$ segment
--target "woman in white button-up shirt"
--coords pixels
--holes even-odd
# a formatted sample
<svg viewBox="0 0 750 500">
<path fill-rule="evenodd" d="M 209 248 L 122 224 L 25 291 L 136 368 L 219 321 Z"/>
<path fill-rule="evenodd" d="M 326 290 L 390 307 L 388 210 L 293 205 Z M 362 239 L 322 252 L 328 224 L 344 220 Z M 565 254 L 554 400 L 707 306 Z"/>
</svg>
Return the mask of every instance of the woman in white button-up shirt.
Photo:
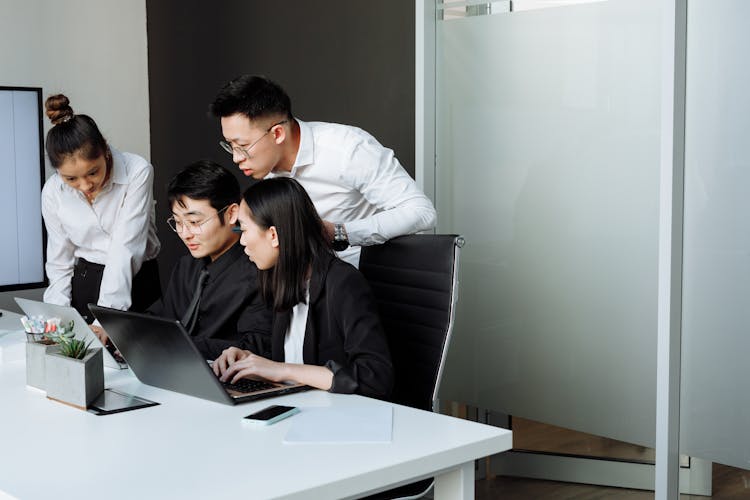
<svg viewBox="0 0 750 500">
<path fill-rule="evenodd" d="M 48 179 L 42 191 L 42 211 L 48 235 L 46 269 L 49 285 L 44 294 L 44 302 L 74 306 L 89 323 L 93 318 L 87 308 L 88 302 L 124 310 L 143 310 L 161 296 L 156 259 L 161 244 L 156 235 L 153 193 L 153 168 L 145 159 L 130 153 L 120 152 L 108 145 L 93 119 L 86 115 L 74 114 L 67 97 L 55 94 L 46 100 L 46 112 L 53 125 L 47 135 L 46 150 L 56 174 Z"/>
</svg>

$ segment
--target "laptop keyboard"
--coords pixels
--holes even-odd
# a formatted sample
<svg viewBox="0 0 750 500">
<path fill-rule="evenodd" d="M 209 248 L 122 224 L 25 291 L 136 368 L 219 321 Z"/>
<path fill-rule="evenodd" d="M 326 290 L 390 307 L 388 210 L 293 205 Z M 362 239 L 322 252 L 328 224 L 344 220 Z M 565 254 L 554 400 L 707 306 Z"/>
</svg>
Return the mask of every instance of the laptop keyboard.
<svg viewBox="0 0 750 500">
<path fill-rule="evenodd" d="M 275 388 L 277 386 L 269 382 L 242 378 L 235 383 L 223 382 L 222 385 L 227 389 L 245 393 L 250 393 L 262 390 Z"/>
</svg>

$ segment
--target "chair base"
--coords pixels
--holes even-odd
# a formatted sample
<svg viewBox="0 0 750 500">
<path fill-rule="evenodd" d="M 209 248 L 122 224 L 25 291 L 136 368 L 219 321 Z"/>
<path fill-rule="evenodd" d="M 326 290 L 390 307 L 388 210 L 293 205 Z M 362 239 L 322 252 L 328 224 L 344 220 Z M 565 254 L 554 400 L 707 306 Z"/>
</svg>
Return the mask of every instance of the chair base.
<svg viewBox="0 0 750 500">
<path fill-rule="evenodd" d="M 382 492 L 365 497 L 363 497 L 363 500 L 387 500 L 400 499 L 419 498 L 425 495 L 432 487 L 434 482 L 434 478 L 429 478 L 427 479 L 408 484 Z"/>
</svg>

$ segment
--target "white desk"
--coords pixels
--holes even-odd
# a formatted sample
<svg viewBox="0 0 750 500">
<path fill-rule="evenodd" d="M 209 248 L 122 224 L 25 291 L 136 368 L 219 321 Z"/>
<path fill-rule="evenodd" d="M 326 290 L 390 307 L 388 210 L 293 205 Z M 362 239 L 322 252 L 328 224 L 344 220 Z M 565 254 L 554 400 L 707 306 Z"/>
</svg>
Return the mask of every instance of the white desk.
<svg viewBox="0 0 750 500">
<path fill-rule="evenodd" d="M 241 417 L 272 403 L 304 407 L 357 405 L 372 406 L 389 404 L 359 396 L 330 394 L 322 391 L 312 391 L 231 407 L 142 385 L 127 371 L 105 370 L 106 385 L 156 401 L 159 406 L 100 417 L 47 399 L 43 392 L 26 387 L 22 332 L 0 335 L 0 396 L 0 499 L 4 494 L 23 499 L 107 499 L 278 498 L 313 499 L 354 498 L 436 474 L 435 499 L 474 498 L 474 460 L 512 448 L 510 431 L 393 404 L 393 440 L 387 444 L 282 444 L 282 440 L 294 418 L 254 430 L 242 425 Z"/>
<path fill-rule="evenodd" d="M 2 316 L 0 316 L 0 336 L 4 335 L 10 331 L 16 331 L 20 329 L 21 325 L 20 321 L 21 315 L 16 313 L 5 310 L 0 310 L 2 312 Z"/>
</svg>

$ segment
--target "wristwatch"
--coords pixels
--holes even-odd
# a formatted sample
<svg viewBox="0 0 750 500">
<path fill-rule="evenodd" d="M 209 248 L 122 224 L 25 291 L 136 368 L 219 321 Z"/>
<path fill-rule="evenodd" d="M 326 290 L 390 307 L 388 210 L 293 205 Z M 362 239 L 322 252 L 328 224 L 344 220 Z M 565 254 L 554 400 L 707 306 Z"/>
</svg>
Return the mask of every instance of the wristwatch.
<svg viewBox="0 0 750 500">
<path fill-rule="evenodd" d="M 334 236 L 332 244 L 332 248 L 336 251 L 343 251 L 349 247 L 349 242 L 347 233 L 345 228 L 343 224 L 338 223 L 334 223 Z"/>
</svg>

